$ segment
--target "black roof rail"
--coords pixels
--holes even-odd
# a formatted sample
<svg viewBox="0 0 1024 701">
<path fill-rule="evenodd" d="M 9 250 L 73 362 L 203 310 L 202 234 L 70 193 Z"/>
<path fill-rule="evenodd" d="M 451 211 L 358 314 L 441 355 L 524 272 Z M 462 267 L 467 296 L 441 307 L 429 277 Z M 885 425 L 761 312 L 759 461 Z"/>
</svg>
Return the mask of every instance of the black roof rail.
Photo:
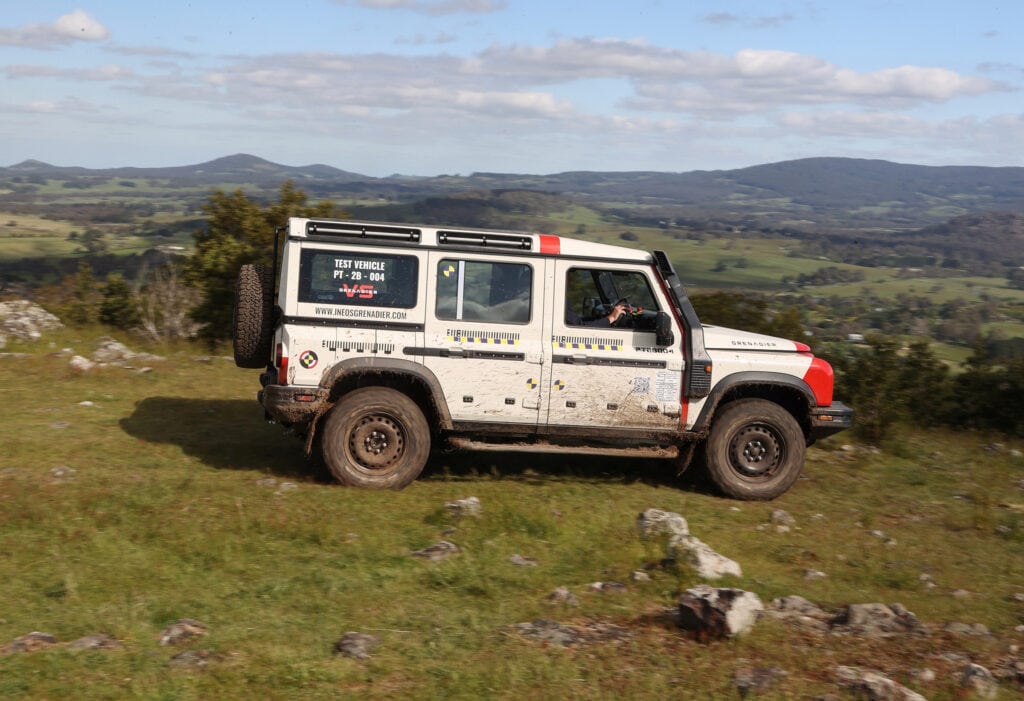
<svg viewBox="0 0 1024 701">
<path fill-rule="evenodd" d="M 421 230 L 416 228 L 341 221 L 309 220 L 306 225 L 306 234 L 313 236 L 324 236 L 370 240 L 402 241 L 412 243 L 420 243 L 421 235 Z"/>
<path fill-rule="evenodd" d="M 446 230 L 437 232 L 438 245 L 460 247 L 479 247 L 498 248 L 528 251 L 532 249 L 533 239 L 530 235 L 500 234 L 489 232 L 457 231 Z"/>
</svg>

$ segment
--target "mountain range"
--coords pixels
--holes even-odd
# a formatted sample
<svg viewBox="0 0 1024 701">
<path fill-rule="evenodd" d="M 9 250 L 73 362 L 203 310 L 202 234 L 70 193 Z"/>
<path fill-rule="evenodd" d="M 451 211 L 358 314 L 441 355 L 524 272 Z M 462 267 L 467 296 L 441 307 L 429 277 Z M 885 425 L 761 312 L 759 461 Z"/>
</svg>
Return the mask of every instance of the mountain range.
<svg viewBox="0 0 1024 701">
<path fill-rule="evenodd" d="M 544 175 L 477 172 L 469 175 L 371 177 L 326 165 L 286 166 L 243 153 L 202 163 L 178 167 L 94 169 L 56 166 L 31 159 L 0 170 L 0 184 L 32 182 L 41 179 L 75 182 L 77 188 L 114 179 L 145 179 L 165 187 L 244 187 L 270 191 L 289 178 L 314 198 L 375 198 L 384 202 L 401 203 L 474 191 L 532 190 L 561 196 L 628 219 L 713 221 L 750 227 L 777 227 L 806 231 L 904 230 L 940 224 L 956 217 L 995 211 L 1024 212 L 1024 167 L 926 166 L 863 159 L 820 157 L 773 163 L 732 170 L 676 172 L 632 171 L 573 171 Z"/>
</svg>

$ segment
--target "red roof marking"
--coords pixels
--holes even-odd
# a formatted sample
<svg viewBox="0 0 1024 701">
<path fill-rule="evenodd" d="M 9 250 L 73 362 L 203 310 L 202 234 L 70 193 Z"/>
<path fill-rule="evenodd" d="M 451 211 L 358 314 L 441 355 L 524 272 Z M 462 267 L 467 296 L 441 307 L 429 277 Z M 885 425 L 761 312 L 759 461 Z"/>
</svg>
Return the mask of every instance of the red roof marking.
<svg viewBox="0 0 1024 701">
<path fill-rule="evenodd" d="M 543 254 L 547 254 L 556 255 L 560 254 L 560 240 L 559 236 L 539 234 L 540 246 L 540 252 Z"/>
</svg>

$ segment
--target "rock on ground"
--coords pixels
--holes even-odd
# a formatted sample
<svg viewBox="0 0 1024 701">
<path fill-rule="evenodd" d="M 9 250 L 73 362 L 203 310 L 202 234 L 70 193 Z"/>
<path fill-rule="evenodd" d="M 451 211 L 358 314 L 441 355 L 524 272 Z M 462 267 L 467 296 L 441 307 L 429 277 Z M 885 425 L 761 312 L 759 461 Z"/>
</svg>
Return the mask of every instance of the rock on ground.
<svg viewBox="0 0 1024 701">
<path fill-rule="evenodd" d="M 445 559 L 458 552 L 458 547 L 451 542 L 443 540 L 435 544 L 412 552 L 413 556 L 430 561 L 440 561 Z"/>
<path fill-rule="evenodd" d="M 773 599 L 763 615 L 813 631 L 824 632 L 828 630 L 830 621 L 833 616 L 798 594 Z"/>
<path fill-rule="evenodd" d="M 841 666 L 836 668 L 836 678 L 838 683 L 858 696 L 873 701 L 928 701 L 925 697 L 876 672 L 857 667 Z"/>
<path fill-rule="evenodd" d="M 68 648 L 78 650 L 117 650 L 122 648 L 121 642 L 110 636 L 105 634 L 95 634 L 80 638 L 70 643 Z"/>
<path fill-rule="evenodd" d="M 207 628 L 205 624 L 193 619 L 181 619 L 162 630 L 159 642 L 160 646 L 172 645 L 176 645 L 200 636 L 207 634 Z"/>
<path fill-rule="evenodd" d="M 482 511 L 482 506 L 479 498 L 473 496 L 455 500 L 445 503 L 445 508 L 453 517 L 457 518 L 470 516 L 477 517 L 481 515 Z"/>
<path fill-rule="evenodd" d="M 866 636 L 886 637 L 905 633 L 926 634 L 927 630 L 914 614 L 898 603 L 887 605 L 879 603 L 868 603 L 864 604 L 852 604 L 842 609 L 832 621 L 832 630 L 836 633 L 847 633 Z"/>
<path fill-rule="evenodd" d="M 47 633 L 35 631 L 18 637 L 0 648 L 0 654 L 7 654 L 19 652 L 31 652 L 54 646 L 58 643 L 56 637 Z"/>
<path fill-rule="evenodd" d="M 551 619 L 539 618 L 531 622 L 519 623 L 514 626 L 516 631 L 528 638 L 545 644 L 566 647 L 577 644 L 625 640 L 633 636 L 633 632 L 627 628 L 613 624 L 596 621 L 589 621 L 577 626 L 565 625 Z"/>
<path fill-rule="evenodd" d="M 70 369 L 76 372 L 84 373 L 93 369 L 96 364 L 83 356 L 78 355 L 74 355 L 69 362 Z"/>
<path fill-rule="evenodd" d="M 674 512 L 668 512 L 652 508 L 644 511 L 637 517 L 637 527 L 642 539 L 650 539 L 660 537 L 674 538 L 689 535 L 688 524 L 684 517 Z"/>
<path fill-rule="evenodd" d="M 131 351 L 126 345 L 109 337 L 101 337 L 97 348 L 93 353 L 93 360 L 99 363 L 118 365 L 133 361 L 140 361 L 147 362 L 165 360 L 162 356 Z"/>
<path fill-rule="evenodd" d="M 548 595 L 547 602 L 554 604 L 560 604 L 570 606 L 579 606 L 578 598 L 565 586 L 559 586 Z"/>
<path fill-rule="evenodd" d="M 333 654 L 355 659 L 364 660 L 370 658 L 370 652 L 376 648 L 379 644 L 380 640 L 377 636 L 356 632 L 348 632 L 340 639 L 335 644 L 333 648 Z"/>
<path fill-rule="evenodd" d="M 986 668 L 977 664 L 967 664 L 961 672 L 960 686 L 974 693 L 977 697 L 985 699 L 995 699 L 998 695 L 998 684 L 993 674 Z"/>
<path fill-rule="evenodd" d="M 58 318 L 37 305 L 26 300 L 17 300 L 8 302 L 0 302 L 0 348 L 5 347 L 8 337 L 13 337 L 20 340 L 31 341 L 38 340 L 44 332 L 62 328 L 63 325 Z"/>
<path fill-rule="evenodd" d="M 707 585 L 700 585 L 685 591 L 680 597 L 678 609 L 678 620 L 681 627 L 692 632 L 701 640 L 710 640 L 737 636 L 752 628 L 764 606 L 759 597 L 755 593 L 733 588 L 714 588 Z"/>
<path fill-rule="evenodd" d="M 697 538 L 691 535 L 673 537 L 669 549 L 669 557 L 674 559 L 678 562 L 685 562 L 695 570 L 699 576 L 705 579 L 718 579 L 726 575 L 742 576 L 742 569 L 738 563 L 718 553 Z"/>
</svg>

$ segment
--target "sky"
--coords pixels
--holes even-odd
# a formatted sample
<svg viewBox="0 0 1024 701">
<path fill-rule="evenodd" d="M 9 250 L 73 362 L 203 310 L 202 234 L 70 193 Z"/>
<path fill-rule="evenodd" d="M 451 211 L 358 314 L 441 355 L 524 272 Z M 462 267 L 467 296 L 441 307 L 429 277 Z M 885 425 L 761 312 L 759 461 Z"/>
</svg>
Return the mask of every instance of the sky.
<svg viewBox="0 0 1024 701">
<path fill-rule="evenodd" d="M 488 172 L 544 174 L 578 170 L 678 172 L 729 169 L 806 157 L 843 156 L 929 165 L 1023 166 L 1024 160 L 1024 3 L 1019 0 L 403 0 L 177 1 L 99 0 L 6 2 L 0 20 L 0 167 L 33 158 L 56 165 L 96 168 L 190 165 L 242 152 L 287 165 L 324 164 L 367 175 L 432 175 Z"/>
</svg>

